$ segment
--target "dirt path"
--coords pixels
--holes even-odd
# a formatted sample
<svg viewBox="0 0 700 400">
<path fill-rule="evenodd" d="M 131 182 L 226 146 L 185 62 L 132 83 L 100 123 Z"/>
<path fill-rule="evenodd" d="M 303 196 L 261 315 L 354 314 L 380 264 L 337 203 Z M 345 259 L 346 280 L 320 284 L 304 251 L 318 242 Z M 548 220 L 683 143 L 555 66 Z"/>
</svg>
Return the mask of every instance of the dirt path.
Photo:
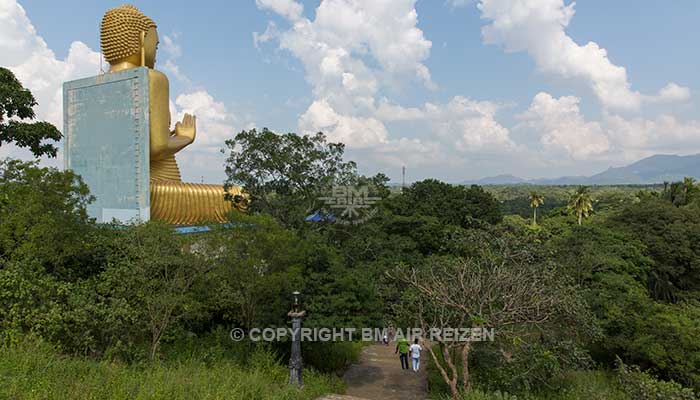
<svg viewBox="0 0 700 400">
<path fill-rule="evenodd" d="M 389 347 L 379 344 L 371 345 L 364 348 L 359 363 L 350 367 L 344 377 L 347 387 L 346 396 L 331 395 L 320 400 L 360 399 L 375 400 L 427 400 L 427 377 L 426 366 L 427 354 L 422 355 L 420 371 L 416 374 L 411 370 L 402 370 L 398 356 L 394 354 L 395 345 L 393 342 Z"/>
</svg>

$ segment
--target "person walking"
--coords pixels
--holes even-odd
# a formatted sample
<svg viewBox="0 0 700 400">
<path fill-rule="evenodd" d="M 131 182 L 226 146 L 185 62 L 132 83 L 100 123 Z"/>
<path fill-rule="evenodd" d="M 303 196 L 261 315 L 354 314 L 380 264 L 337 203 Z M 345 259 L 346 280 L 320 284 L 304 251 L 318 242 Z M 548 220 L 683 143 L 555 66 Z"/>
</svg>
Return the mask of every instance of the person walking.
<svg viewBox="0 0 700 400">
<path fill-rule="evenodd" d="M 409 370 L 408 358 L 409 348 L 409 341 L 402 337 L 398 340 L 396 348 L 395 354 L 399 354 L 402 370 Z"/>
<path fill-rule="evenodd" d="M 420 366 L 420 353 L 423 349 L 419 343 L 419 339 L 415 337 L 414 342 L 415 343 L 411 345 L 409 350 L 410 350 L 412 362 L 413 371 L 418 373 Z"/>
</svg>

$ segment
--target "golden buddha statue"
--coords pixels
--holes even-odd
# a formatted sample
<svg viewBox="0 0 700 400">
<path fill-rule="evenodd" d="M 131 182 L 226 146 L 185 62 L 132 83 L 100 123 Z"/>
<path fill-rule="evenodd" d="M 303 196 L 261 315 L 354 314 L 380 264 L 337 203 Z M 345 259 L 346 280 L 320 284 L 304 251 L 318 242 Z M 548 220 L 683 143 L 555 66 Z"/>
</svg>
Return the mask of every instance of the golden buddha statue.
<svg viewBox="0 0 700 400">
<path fill-rule="evenodd" d="M 148 67 L 149 88 L 150 176 L 151 218 L 173 224 L 181 225 L 208 222 L 227 222 L 227 213 L 232 209 L 232 203 L 226 200 L 224 187 L 219 185 L 182 183 L 175 154 L 193 142 L 196 135 L 196 117 L 185 113 L 182 121 L 176 123 L 173 131 L 170 131 L 171 119 L 169 107 L 169 82 L 164 73 L 154 69 L 157 48 L 159 41 L 156 24 L 135 7 L 128 4 L 108 10 L 101 22 L 101 46 L 103 54 L 110 65 L 109 73 L 139 67 Z M 240 187 L 232 187 L 227 191 L 231 198 L 240 197 L 242 193 Z"/>
</svg>

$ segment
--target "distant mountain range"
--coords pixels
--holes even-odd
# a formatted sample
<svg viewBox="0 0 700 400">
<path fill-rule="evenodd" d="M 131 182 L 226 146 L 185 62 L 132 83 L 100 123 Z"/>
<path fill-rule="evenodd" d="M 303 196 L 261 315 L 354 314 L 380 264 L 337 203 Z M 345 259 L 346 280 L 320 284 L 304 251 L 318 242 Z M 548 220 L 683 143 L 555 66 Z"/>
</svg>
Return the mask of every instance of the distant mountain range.
<svg viewBox="0 0 700 400">
<path fill-rule="evenodd" d="M 686 156 L 668 155 L 656 155 L 646 158 L 624 167 L 610 168 L 603 172 L 590 176 L 567 176 L 550 179 L 535 179 L 529 180 L 511 175 L 500 175 L 481 179 L 474 181 L 465 181 L 460 184 L 495 185 L 529 184 L 544 185 L 601 185 L 624 184 L 652 184 L 682 180 L 685 177 L 691 177 L 700 178 L 700 154 Z"/>
</svg>

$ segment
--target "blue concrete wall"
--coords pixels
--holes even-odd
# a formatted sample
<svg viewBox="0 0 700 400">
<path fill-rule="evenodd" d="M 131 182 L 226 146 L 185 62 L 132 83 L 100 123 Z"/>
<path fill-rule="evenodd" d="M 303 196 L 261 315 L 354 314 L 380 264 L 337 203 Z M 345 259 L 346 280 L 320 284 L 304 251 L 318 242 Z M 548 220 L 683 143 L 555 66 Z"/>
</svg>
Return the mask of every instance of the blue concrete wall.
<svg viewBox="0 0 700 400">
<path fill-rule="evenodd" d="M 143 67 L 64 83 L 63 91 L 64 103 L 64 163 L 66 169 L 71 169 L 82 177 L 97 200 L 88 207 L 88 214 L 99 222 L 110 222 L 114 219 L 121 223 L 150 220 L 149 169 L 149 118 L 148 69 Z"/>
</svg>

